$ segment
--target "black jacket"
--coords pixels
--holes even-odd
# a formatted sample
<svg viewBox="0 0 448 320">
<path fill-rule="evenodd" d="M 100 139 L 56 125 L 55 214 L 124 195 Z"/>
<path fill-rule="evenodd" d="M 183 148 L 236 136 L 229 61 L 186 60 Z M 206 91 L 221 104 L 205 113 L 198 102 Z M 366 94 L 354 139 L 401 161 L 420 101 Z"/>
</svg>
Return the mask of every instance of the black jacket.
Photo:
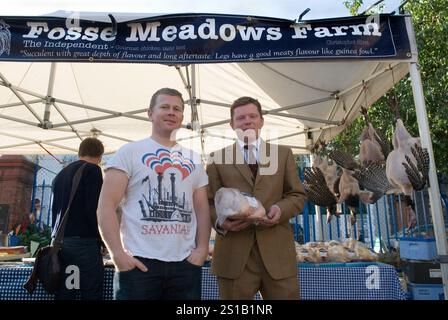
<svg viewBox="0 0 448 320">
<path fill-rule="evenodd" d="M 88 163 L 85 167 L 77 190 L 71 206 L 69 218 L 65 230 L 64 237 L 72 237 L 77 236 L 85 238 L 100 238 L 96 213 L 98 202 L 103 180 L 100 167 L 94 164 Z M 68 165 L 67 167 L 60 171 L 53 181 L 53 188 L 52 223 L 52 227 L 54 227 L 59 213 L 64 214 L 67 208 L 73 180 L 73 178 L 77 170 L 85 161 L 79 160 Z"/>
</svg>

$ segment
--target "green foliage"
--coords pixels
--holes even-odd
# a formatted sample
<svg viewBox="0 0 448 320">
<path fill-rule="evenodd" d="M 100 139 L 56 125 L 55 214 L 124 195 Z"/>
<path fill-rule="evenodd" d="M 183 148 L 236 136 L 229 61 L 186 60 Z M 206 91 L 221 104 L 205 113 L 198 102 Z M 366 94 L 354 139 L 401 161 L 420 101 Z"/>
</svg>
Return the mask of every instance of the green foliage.
<svg viewBox="0 0 448 320">
<path fill-rule="evenodd" d="M 444 0 L 411 0 L 403 7 L 412 15 L 419 54 L 419 64 L 425 97 L 426 107 L 437 171 L 444 174 L 448 174 L 448 126 L 448 94 L 448 60 L 447 56 L 448 48 L 448 9 Z M 407 76 L 395 86 L 396 95 L 399 102 L 401 116 L 409 132 L 414 136 L 419 136 L 411 84 L 409 76 Z M 394 94 L 392 89 L 382 98 L 377 101 L 369 110 L 368 114 L 375 127 L 382 129 L 388 138 L 392 138 L 393 130 L 393 115 L 387 104 L 387 97 Z M 347 145 L 356 146 L 352 152 L 357 155 L 359 144 L 359 138 L 364 124 L 364 120 L 360 117 L 352 124 L 331 143 L 336 147 L 342 147 L 344 140 Z M 356 14 L 362 4 L 363 0 L 351 0 L 343 2 L 352 14 Z"/>
<path fill-rule="evenodd" d="M 342 2 L 349 11 L 351 15 L 356 15 L 360 14 L 359 10 L 363 3 L 363 0 L 350 0 Z M 367 14 L 371 14 L 379 12 L 382 12 L 384 8 L 384 3 L 380 3 L 367 11 Z"/>
<path fill-rule="evenodd" d="M 29 224 L 26 230 L 18 235 L 20 240 L 20 245 L 30 247 L 31 240 L 40 243 L 40 246 L 46 246 L 50 244 L 51 240 L 51 228 L 47 226 L 42 227 L 44 228 L 39 228 L 38 225 L 34 224 Z"/>
<path fill-rule="evenodd" d="M 360 7 L 362 5 L 363 1 L 361 0 L 351 0 L 347 1 L 344 1 L 343 3 L 347 9 L 349 9 L 350 14 L 353 15 L 357 15 Z"/>
</svg>

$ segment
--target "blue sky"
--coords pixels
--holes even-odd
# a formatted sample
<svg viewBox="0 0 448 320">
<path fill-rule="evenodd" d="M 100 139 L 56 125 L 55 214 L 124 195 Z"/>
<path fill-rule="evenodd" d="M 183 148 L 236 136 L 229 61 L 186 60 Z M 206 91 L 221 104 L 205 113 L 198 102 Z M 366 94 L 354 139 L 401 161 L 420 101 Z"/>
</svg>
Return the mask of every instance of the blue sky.
<svg viewBox="0 0 448 320">
<path fill-rule="evenodd" d="M 280 18 L 295 19 L 308 7 L 312 10 L 304 17 L 307 19 L 328 18 L 348 15 L 348 11 L 343 4 L 343 0 L 232 0 L 152 0 L 75 0 L 0 0 L 0 15 L 36 15 L 48 13 L 60 10 L 74 11 L 123 12 L 171 13 L 184 12 L 221 13 L 246 14 L 276 17 Z M 386 11 L 391 11 L 399 4 L 400 0 L 386 0 Z M 365 0 L 365 7 L 375 2 L 375 0 Z"/>
</svg>

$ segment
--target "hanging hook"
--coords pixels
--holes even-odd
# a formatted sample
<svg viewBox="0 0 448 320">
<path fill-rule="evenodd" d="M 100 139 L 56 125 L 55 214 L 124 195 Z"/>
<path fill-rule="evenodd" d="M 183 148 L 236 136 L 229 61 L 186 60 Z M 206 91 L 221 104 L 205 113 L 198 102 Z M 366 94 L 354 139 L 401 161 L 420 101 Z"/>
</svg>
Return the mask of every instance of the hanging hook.
<svg viewBox="0 0 448 320">
<path fill-rule="evenodd" d="M 303 16 L 304 16 L 311 10 L 310 8 L 306 8 L 299 16 L 296 20 L 296 23 L 303 22 L 305 22 L 302 20 Z"/>
<path fill-rule="evenodd" d="M 364 98 L 364 102 L 366 111 L 366 113 L 368 108 L 367 95 L 367 84 L 363 79 L 363 88 Z"/>
<path fill-rule="evenodd" d="M 393 68 L 390 64 L 389 66 L 390 71 L 391 69 L 392 83 L 392 95 L 388 100 L 389 106 L 394 113 L 395 115 L 395 120 L 399 119 L 400 117 L 399 107 L 399 103 L 396 92 L 395 87 L 395 80 L 394 75 Z"/>
<path fill-rule="evenodd" d="M 117 22 L 115 18 L 112 14 L 108 14 L 109 17 L 111 21 L 112 25 L 112 36 L 116 36 L 117 34 Z"/>
</svg>

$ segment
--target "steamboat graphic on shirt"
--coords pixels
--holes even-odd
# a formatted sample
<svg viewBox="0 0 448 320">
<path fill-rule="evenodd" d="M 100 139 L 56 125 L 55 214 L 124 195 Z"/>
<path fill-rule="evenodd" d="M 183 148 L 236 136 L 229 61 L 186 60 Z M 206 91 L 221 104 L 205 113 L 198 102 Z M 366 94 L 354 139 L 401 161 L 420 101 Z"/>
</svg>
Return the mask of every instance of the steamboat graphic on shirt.
<svg viewBox="0 0 448 320">
<path fill-rule="evenodd" d="M 191 222 L 192 208 L 191 203 L 185 198 L 185 192 L 180 195 L 176 188 L 176 179 L 184 180 L 194 171 L 195 166 L 191 159 L 184 157 L 181 151 L 171 151 L 161 148 L 154 153 L 147 153 L 142 156 L 141 162 L 157 174 L 157 182 L 155 186 L 151 184 L 150 174 L 140 182 L 147 185 L 147 193 L 142 193 L 142 200 L 139 201 L 142 216 L 141 220 L 158 222 L 167 221 L 177 221 L 187 223 Z"/>
</svg>

